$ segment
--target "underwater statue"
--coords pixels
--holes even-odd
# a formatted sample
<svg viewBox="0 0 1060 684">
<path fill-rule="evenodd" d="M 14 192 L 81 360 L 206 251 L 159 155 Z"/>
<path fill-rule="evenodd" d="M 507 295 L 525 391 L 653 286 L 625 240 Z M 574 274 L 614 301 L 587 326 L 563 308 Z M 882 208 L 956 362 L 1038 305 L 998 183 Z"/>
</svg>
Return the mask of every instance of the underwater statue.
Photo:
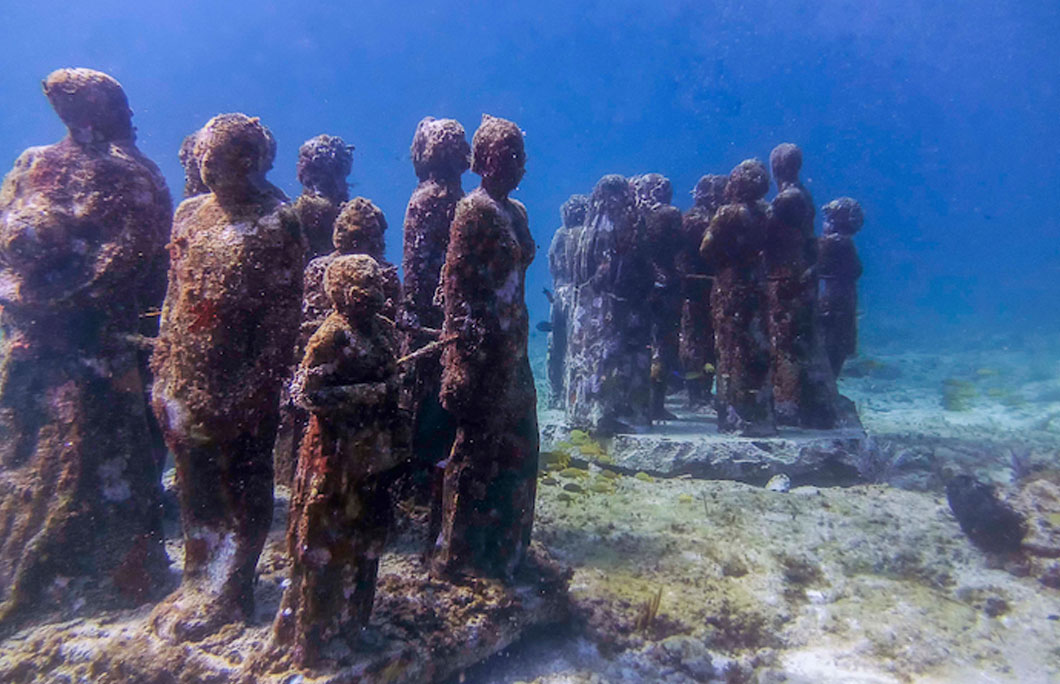
<svg viewBox="0 0 1060 684">
<path fill-rule="evenodd" d="M 682 216 L 680 210 L 671 204 L 673 193 L 669 179 L 656 172 L 633 177 L 630 182 L 636 204 L 644 225 L 646 242 L 644 246 L 647 251 L 654 283 L 646 295 L 651 317 L 651 419 L 656 420 L 674 419 L 665 407 L 666 396 L 672 384 L 671 377 L 679 368 L 679 346 L 682 299 L 680 278 L 676 266 L 676 257 L 682 239 Z"/>
<path fill-rule="evenodd" d="M 294 205 L 307 241 L 307 260 L 329 253 L 332 248 L 332 228 L 341 206 L 348 198 L 348 187 L 346 179 L 352 168 L 353 148 L 340 137 L 328 135 L 319 135 L 301 144 L 297 165 L 297 178 L 304 188 Z"/>
<path fill-rule="evenodd" d="M 44 80 L 43 91 L 69 132 L 59 143 L 28 149 L 19 157 L 0 189 L 0 527 L 0 629 L 7 629 L 32 613 L 67 607 L 63 599 L 46 593 L 59 578 L 90 577 L 104 601 L 142 603 L 164 579 L 167 569 L 161 531 L 161 465 L 152 449 L 140 356 L 140 314 L 157 304 L 157 273 L 163 270 L 171 217 L 171 199 L 160 170 L 137 149 L 128 100 L 119 82 L 104 73 L 87 69 L 59 69 Z"/>
<path fill-rule="evenodd" d="M 402 333 L 401 353 L 405 356 L 438 339 L 444 320 L 442 305 L 436 298 L 449 239 L 449 232 L 457 204 L 464 197 L 460 177 L 470 166 L 470 149 L 463 126 L 455 120 L 426 117 L 417 124 L 411 147 L 411 159 L 419 182 L 408 203 L 404 219 L 403 238 L 404 299 L 399 322 Z M 412 468 L 417 493 L 423 495 L 435 489 L 431 526 L 434 533 L 439 522 L 440 491 L 442 475 L 437 465 L 448 457 L 456 432 L 454 419 L 442 406 L 439 399 L 442 369 L 438 355 L 426 355 L 412 361 L 402 369 L 403 405 L 411 414 L 413 451 Z"/>
<path fill-rule="evenodd" d="M 401 285 L 396 268 L 384 260 L 384 236 L 387 226 L 383 213 L 374 203 L 364 197 L 357 197 L 342 205 L 342 210 L 334 221 L 332 238 L 334 249 L 331 253 L 311 259 L 304 270 L 302 295 L 301 322 L 294 352 L 296 359 L 303 356 L 309 339 L 332 312 L 332 302 L 325 290 L 325 273 L 328 266 L 343 255 L 360 254 L 371 256 L 381 267 L 381 284 L 384 294 L 384 303 L 380 313 L 391 321 L 395 319 L 397 306 L 401 299 Z M 275 482 L 289 485 L 292 481 L 302 441 L 308 421 L 308 415 L 285 390 L 281 399 L 281 413 L 274 452 Z"/>
<path fill-rule="evenodd" d="M 275 141 L 260 120 L 240 114 L 225 114 L 212 118 L 200 132 L 196 147 L 203 181 L 212 192 L 182 201 L 175 214 L 170 247 L 169 283 L 152 364 L 155 374 L 153 406 L 175 460 L 185 548 L 182 586 L 155 609 L 151 623 L 161 636 L 175 640 L 198 640 L 229 623 L 252 616 L 254 570 L 272 519 L 272 449 L 276 435 L 281 385 L 287 376 L 299 323 L 304 242 L 295 212 L 277 198 L 281 193 L 264 178 L 275 157 Z"/>
<path fill-rule="evenodd" d="M 524 206 L 509 197 L 524 175 L 525 154 L 522 131 L 510 121 L 485 115 L 472 140 L 472 171 L 481 176 L 481 186 L 459 201 L 454 218 L 442 278 L 446 334 L 458 337 L 442 354 L 441 404 L 456 418 L 457 433 L 444 473 L 441 528 L 432 557 L 432 571 L 440 575 L 470 573 L 509 579 L 524 560 L 530 540 L 534 511 L 539 444 L 535 387 L 527 353 L 528 315 L 525 300 L 525 272 L 536 253 Z"/>
<path fill-rule="evenodd" d="M 725 191 L 726 203 L 715 214 L 701 244 L 701 254 L 714 276 L 711 300 L 717 361 L 716 405 L 719 431 L 738 432 L 746 436 L 764 436 L 776 433 L 772 404 L 772 381 L 770 371 L 770 349 L 766 332 L 763 264 L 761 256 L 766 246 L 770 207 L 762 200 L 769 187 L 769 175 L 762 161 L 752 159 L 740 163 L 730 174 Z"/>
<path fill-rule="evenodd" d="M 681 308 L 679 358 L 684 374 L 690 408 L 696 408 L 708 404 L 711 400 L 716 364 L 714 333 L 710 302 L 712 279 L 706 263 L 700 253 L 700 247 L 714 214 L 724 202 L 724 191 L 729 176 L 715 174 L 701 176 L 692 193 L 694 205 L 683 215 L 680 244 L 675 261 L 681 280 L 682 303 Z"/>
<path fill-rule="evenodd" d="M 643 219 L 637 209 L 629 182 L 621 175 L 606 175 L 598 182 L 592 194 L 585 224 L 576 247 L 578 258 L 574 271 L 577 286 L 570 321 L 568 351 L 567 418 L 570 425 L 604 435 L 630 429 L 646 429 L 651 424 L 651 311 L 647 295 L 653 284 L 653 276 L 645 239 Z"/>
<path fill-rule="evenodd" d="M 770 161 L 779 192 L 772 201 L 765 248 L 767 321 L 772 363 L 774 413 L 778 424 L 827 429 L 835 427 L 837 391 L 834 378 L 823 352 L 816 317 L 816 299 L 817 279 L 813 261 L 816 257 L 813 221 L 815 211 L 812 198 L 797 179 L 803 158 L 800 149 L 792 143 L 783 143 L 771 150 Z"/>
<path fill-rule="evenodd" d="M 550 405 L 554 408 L 564 408 L 565 402 L 566 359 L 569 324 L 575 286 L 574 279 L 574 260 L 578 241 L 584 222 L 588 205 L 588 196 L 576 194 L 571 196 L 561 207 L 562 225 L 554 234 L 549 250 L 549 268 L 553 283 L 553 292 L 550 298 L 550 322 L 547 353 L 547 368 L 550 387 Z"/>
<path fill-rule="evenodd" d="M 818 241 L 818 274 L 820 282 L 818 306 L 823 342 L 834 377 L 839 378 L 845 359 L 857 352 L 857 281 L 862 273 L 862 267 L 853 238 L 864 222 L 864 216 L 860 204 L 852 198 L 842 197 L 823 206 L 824 222 L 822 234 Z"/>
<path fill-rule="evenodd" d="M 406 456 L 395 436 L 402 429 L 398 401 L 399 388 L 393 327 L 378 316 L 384 306 L 384 270 L 369 255 L 343 255 L 332 260 L 325 271 L 324 288 L 335 308 L 309 341 L 291 390 L 296 402 L 311 414 L 310 425 L 303 444 L 293 487 L 286 542 L 292 561 L 290 578 L 274 626 L 276 642 L 291 650 L 294 661 L 301 666 L 314 666 L 331 638 L 354 634 L 367 624 L 374 598 L 378 566 L 391 515 L 387 489 L 388 475 Z"/>
</svg>

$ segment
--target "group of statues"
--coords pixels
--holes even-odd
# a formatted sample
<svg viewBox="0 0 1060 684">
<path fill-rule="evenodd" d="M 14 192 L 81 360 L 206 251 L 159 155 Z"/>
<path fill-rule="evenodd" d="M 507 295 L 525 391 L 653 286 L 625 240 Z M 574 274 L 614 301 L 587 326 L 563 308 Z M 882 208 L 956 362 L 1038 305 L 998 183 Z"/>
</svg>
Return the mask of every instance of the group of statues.
<svg viewBox="0 0 1060 684">
<path fill-rule="evenodd" d="M 451 581 L 467 574 L 510 580 L 525 560 L 533 518 L 538 448 L 535 390 L 527 356 L 528 317 L 524 301 L 524 272 L 536 253 L 524 206 L 509 197 L 524 175 L 523 133 L 511 121 L 485 116 L 470 145 L 459 122 L 425 118 L 416 129 L 411 155 L 418 179 L 404 222 L 404 288 L 383 254 L 386 219 L 371 201 L 346 195 L 353 149 L 335 136 L 318 136 L 302 145 L 297 168 L 304 192 L 294 203 L 266 179 L 277 144 L 261 120 L 241 114 L 220 114 L 186 139 L 179 152 L 186 172 L 185 197 L 175 211 L 158 168 L 137 150 L 126 95 L 113 77 L 89 69 L 62 69 L 48 76 L 43 90 L 70 133 L 57 144 L 25 151 L 0 189 L 0 530 L 0 628 L 9 629 L 32 614 L 35 604 L 78 577 L 90 577 L 97 594 L 133 603 L 149 599 L 168 573 L 161 528 L 161 476 L 167 449 L 174 459 L 184 541 L 184 566 L 180 586 L 151 613 L 151 629 L 169 641 L 197 641 L 253 613 L 255 568 L 271 524 L 274 482 L 292 487 L 287 543 L 293 565 L 273 630 L 275 642 L 304 666 L 317 663 L 329 639 L 364 627 L 371 612 L 379 560 L 392 514 L 388 491 L 399 472 L 422 485 L 431 504 L 429 566 L 434 577 Z M 464 197 L 459 177 L 469 168 L 483 180 Z"/>
<path fill-rule="evenodd" d="M 835 428 L 843 416 L 836 381 L 846 358 L 856 351 L 856 282 L 862 270 L 852 238 L 864 221 L 857 201 L 843 197 L 825 205 L 823 235 L 815 235 L 813 200 L 798 178 L 803 156 L 795 144 L 779 144 L 769 156 L 778 192 L 771 202 L 765 202 L 770 176 L 763 162 L 753 159 L 742 162 L 728 175 L 705 175 L 693 190 L 694 206 L 683 215 L 672 204 L 671 182 L 659 174 L 602 177 L 590 196 L 574 195 L 562 207 L 563 226 L 556 231 L 548 254 L 553 283 L 548 366 L 552 406 L 565 410 L 570 425 L 602 434 L 646 429 L 655 421 L 673 419 L 665 404 L 667 394 L 685 388 L 691 407 L 701 407 L 713 400 L 719 430 L 750 436 L 775 435 L 778 424 L 821 429 Z"/>
</svg>

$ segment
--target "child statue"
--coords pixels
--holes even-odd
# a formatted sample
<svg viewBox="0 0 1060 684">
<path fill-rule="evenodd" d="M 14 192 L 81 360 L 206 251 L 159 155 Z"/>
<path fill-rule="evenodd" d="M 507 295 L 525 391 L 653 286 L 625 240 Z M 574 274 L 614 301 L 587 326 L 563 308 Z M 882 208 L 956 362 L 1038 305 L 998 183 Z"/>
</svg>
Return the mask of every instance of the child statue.
<svg viewBox="0 0 1060 684">
<path fill-rule="evenodd" d="M 325 273 L 324 288 L 335 308 L 311 338 L 291 389 L 296 402 L 312 415 L 299 460 L 293 488 L 287 534 L 288 549 L 292 559 L 291 582 L 286 590 L 274 626 L 276 641 L 292 649 L 296 664 L 313 667 L 330 639 L 355 632 L 367 624 L 374 597 L 378 565 L 390 518 L 387 475 L 406 456 L 394 435 L 401 429 L 393 327 L 378 315 L 384 306 L 383 269 L 368 255 L 344 255 L 332 260 Z"/>
<path fill-rule="evenodd" d="M 364 197 L 356 197 L 343 205 L 332 230 L 333 252 L 310 260 L 304 271 L 301 322 L 295 348 L 295 357 L 299 359 L 303 356 L 309 339 L 333 310 L 332 303 L 325 290 L 324 278 L 327 267 L 343 255 L 360 254 L 370 256 L 380 265 L 384 302 L 381 314 L 393 321 L 402 296 L 397 269 L 384 260 L 384 236 L 387 226 L 383 213 L 374 203 Z M 302 440 L 308 421 L 308 415 L 285 391 L 281 401 L 281 414 L 274 454 L 275 476 L 276 482 L 289 485 L 292 481 Z"/>
</svg>

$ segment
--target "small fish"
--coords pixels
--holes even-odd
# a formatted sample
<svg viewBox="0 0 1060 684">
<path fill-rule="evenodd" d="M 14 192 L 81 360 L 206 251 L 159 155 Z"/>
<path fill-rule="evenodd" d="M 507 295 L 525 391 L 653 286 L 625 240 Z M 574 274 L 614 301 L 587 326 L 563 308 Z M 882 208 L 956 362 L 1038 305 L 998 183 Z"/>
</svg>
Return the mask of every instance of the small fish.
<svg viewBox="0 0 1060 684">
<path fill-rule="evenodd" d="M 543 293 L 550 304 L 554 303 L 554 296 L 552 292 L 547 288 L 543 288 Z"/>
<path fill-rule="evenodd" d="M 536 325 L 536 329 L 541 332 L 549 333 L 552 332 L 553 328 L 552 324 L 546 321 L 542 321 Z"/>
</svg>

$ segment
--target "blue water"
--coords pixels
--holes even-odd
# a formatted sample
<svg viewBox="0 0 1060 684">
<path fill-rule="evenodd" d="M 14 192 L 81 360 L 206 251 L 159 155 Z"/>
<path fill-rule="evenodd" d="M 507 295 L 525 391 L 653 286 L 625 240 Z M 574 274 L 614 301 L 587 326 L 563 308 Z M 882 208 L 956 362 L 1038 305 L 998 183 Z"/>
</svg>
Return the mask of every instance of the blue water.
<svg viewBox="0 0 1060 684">
<path fill-rule="evenodd" d="M 804 179 L 819 204 L 844 193 L 862 201 L 868 219 L 858 242 L 867 269 L 862 281 L 863 331 L 878 340 L 916 335 L 959 341 L 995 330 L 1060 330 L 1060 91 L 1060 5 L 1054 1 L 1009 3 L 913 1 L 585 2 L 205 2 L 8 2 L 0 27 L 0 164 L 6 169 L 24 147 L 56 141 L 64 131 L 39 91 L 39 81 L 57 66 L 87 66 L 110 72 L 127 88 L 143 151 L 161 166 L 177 199 L 183 184 L 176 153 L 181 139 L 220 111 L 241 111 L 262 117 L 280 143 L 273 180 L 293 196 L 299 192 L 293 171 L 299 143 L 320 132 L 338 134 L 356 146 L 352 190 L 379 203 L 390 221 L 388 253 L 400 262 L 400 229 L 405 203 L 416 182 L 407 153 L 415 123 L 424 115 L 456 117 L 473 133 L 482 111 L 513 119 L 526 130 L 528 173 L 516 196 L 528 205 L 540 255 L 529 276 L 528 299 L 535 321 L 545 315 L 546 248 L 558 220 L 558 205 L 572 192 L 587 192 L 602 173 L 662 172 L 673 179 L 677 204 L 687 208 L 690 188 L 703 172 L 725 172 L 744 157 L 765 157 L 775 143 L 793 140 L 805 150 Z"/>
</svg>

